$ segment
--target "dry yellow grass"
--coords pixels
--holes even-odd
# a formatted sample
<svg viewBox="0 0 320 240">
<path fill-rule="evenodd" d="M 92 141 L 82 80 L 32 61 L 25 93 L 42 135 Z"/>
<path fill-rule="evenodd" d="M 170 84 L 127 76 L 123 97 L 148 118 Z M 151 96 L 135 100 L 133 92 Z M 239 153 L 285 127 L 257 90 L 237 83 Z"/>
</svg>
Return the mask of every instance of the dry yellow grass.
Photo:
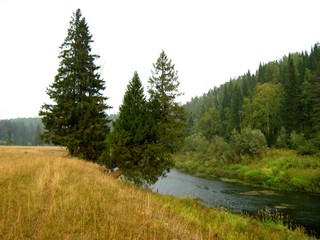
<svg viewBox="0 0 320 240">
<path fill-rule="evenodd" d="M 59 147 L 0 147 L 0 239 L 290 239 L 302 239 L 307 237 L 300 230 L 290 231 L 281 226 L 273 224 L 266 226 L 252 219 L 239 216 L 220 210 L 209 209 L 196 203 L 189 199 L 178 199 L 168 196 L 161 196 L 148 191 L 141 190 L 116 180 L 102 172 L 100 168 L 95 164 L 69 157 L 64 149 Z"/>
</svg>

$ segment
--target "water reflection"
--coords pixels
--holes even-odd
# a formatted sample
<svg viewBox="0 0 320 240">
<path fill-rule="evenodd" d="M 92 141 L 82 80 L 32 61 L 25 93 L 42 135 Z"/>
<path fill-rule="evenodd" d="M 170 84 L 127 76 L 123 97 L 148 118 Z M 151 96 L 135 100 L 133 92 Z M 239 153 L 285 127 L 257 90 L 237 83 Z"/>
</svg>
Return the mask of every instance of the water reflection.
<svg viewBox="0 0 320 240">
<path fill-rule="evenodd" d="M 158 182 L 152 186 L 153 190 L 164 194 L 168 194 L 176 196 L 189 196 L 195 198 L 200 199 L 203 204 L 214 207 L 223 207 L 237 213 L 247 213 L 254 214 L 263 209 L 267 208 L 271 210 L 276 210 L 282 213 L 288 214 L 291 219 L 296 223 L 316 232 L 320 236 L 320 197 L 302 193 L 279 191 L 243 185 L 236 183 L 223 182 L 219 180 L 205 179 L 192 176 L 172 169 L 166 178 L 158 180 Z"/>
</svg>

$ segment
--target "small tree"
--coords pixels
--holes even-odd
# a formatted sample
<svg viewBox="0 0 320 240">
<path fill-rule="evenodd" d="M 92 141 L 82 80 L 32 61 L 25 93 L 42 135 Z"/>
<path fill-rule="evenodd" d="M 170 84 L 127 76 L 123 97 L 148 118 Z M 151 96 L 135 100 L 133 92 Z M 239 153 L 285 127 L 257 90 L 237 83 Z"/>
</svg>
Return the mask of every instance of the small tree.
<svg viewBox="0 0 320 240">
<path fill-rule="evenodd" d="M 207 149 L 208 149 L 209 143 L 207 139 L 200 133 L 201 134 L 197 133 L 187 137 L 185 141 L 184 147 L 183 147 L 182 151 L 187 153 L 188 152 L 206 153 Z"/>
<path fill-rule="evenodd" d="M 306 140 L 303 133 L 299 133 L 299 135 L 296 131 L 292 131 L 290 135 L 290 146 L 291 148 L 296 150 L 302 145 L 303 145 Z"/>
<path fill-rule="evenodd" d="M 277 138 L 276 145 L 279 148 L 287 148 L 289 143 L 288 135 L 284 127 L 283 126 L 280 130 L 280 131 Z"/>
<path fill-rule="evenodd" d="M 44 104 L 41 108 L 39 115 L 41 116 L 46 130 L 43 136 L 46 141 L 61 145 L 66 146 L 71 155 L 94 161 L 96 161 L 105 147 L 105 142 L 106 134 L 109 132 L 108 121 L 105 110 L 109 108 L 104 102 L 107 98 L 102 95 L 102 91 L 105 89 L 104 82 L 100 77 L 98 71 L 100 67 L 96 66 L 94 62 L 99 56 L 91 54 L 91 47 L 90 45 L 93 41 L 87 24 L 79 8 L 73 15 L 66 39 L 61 46 L 61 52 L 59 56 L 61 60 L 57 74 L 52 85 L 47 89 L 47 93 L 54 104 Z"/>
<path fill-rule="evenodd" d="M 262 151 L 266 149 L 267 145 L 266 139 L 262 132 L 259 129 L 243 128 L 239 134 L 235 129 L 232 133 L 230 141 L 231 147 L 233 148 L 235 155 L 236 156 L 240 157 L 244 155 L 257 155 L 261 153 Z"/>
<path fill-rule="evenodd" d="M 225 161 L 226 160 L 230 160 L 231 157 L 232 159 L 232 152 L 230 146 L 225 140 L 225 139 L 217 135 L 214 135 L 212 139 L 210 144 L 208 148 L 208 153 L 217 159 Z"/>
</svg>

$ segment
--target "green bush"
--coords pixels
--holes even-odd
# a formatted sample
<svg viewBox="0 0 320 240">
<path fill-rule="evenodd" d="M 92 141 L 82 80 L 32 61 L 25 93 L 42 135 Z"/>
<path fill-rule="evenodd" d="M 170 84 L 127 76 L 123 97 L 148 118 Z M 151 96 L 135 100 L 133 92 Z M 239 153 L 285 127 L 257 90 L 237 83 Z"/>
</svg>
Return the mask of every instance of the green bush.
<svg viewBox="0 0 320 240">
<path fill-rule="evenodd" d="M 320 133 L 316 133 L 318 134 L 315 134 L 311 140 L 315 148 L 316 149 L 320 149 Z"/>
<path fill-rule="evenodd" d="M 209 143 L 205 137 L 201 134 L 194 134 L 192 135 L 187 137 L 182 151 L 186 153 L 187 152 L 196 152 L 203 153 L 207 150 Z"/>
<path fill-rule="evenodd" d="M 268 177 L 258 169 L 254 169 L 254 170 L 247 171 L 244 175 L 244 179 L 249 182 L 251 182 L 257 184 L 257 183 L 259 184 L 264 182 L 268 180 Z"/>
<path fill-rule="evenodd" d="M 306 141 L 303 133 L 298 134 L 298 133 L 295 132 L 297 131 L 293 131 L 292 133 L 291 131 L 290 138 L 290 146 L 291 148 L 296 150 L 306 142 L 304 141 Z"/>
<path fill-rule="evenodd" d="M 311 188 L 314 193 L 320 193 L 320 170 L 319 172 L 315 174 L 315 175 L 311 181 Z"/>
<path fill-rule="evenodd" d="M 267 142 L 265 137 L 263 133 L 259 130 L 257 129 L 245 128 L 243 129 L 242 129 L 240 133 L 234 130 L 231 135 L 230 144 L 233 149 L 235 156 L 250 155 L 252 156 L 261 154 L 267 147 Z"/>
<path fill-rule="evenodd" d="M 230 151 L 231 150 L 229 145 L 222 137 L 218 136 L 214 136 L 212 139 L 207 151 L 207 154 L 214 157 L 215 158 L 221 160 L 227 160 L 229 159 Z"/>
<path fill-rule="evenodd" d="M 290 134 L 290 147 L 295 150 L 297 150 L 297 153 L 301 155 L 311 155 L 316 153 L 317 151 L 315 143 L 315 141 L 310 140 L 306 140 L 303 133 L 299 133 L 299 134 L 294 131 Z"/>
<path fill-rule="evenodd" d="M 315 146 L 313 142 L 309 140 L 305 140 L 297 149 L 297 153 L 301 155 L 311 155 L 316 154 L 317 151 Z"/>
<path fill-rule="evenodd" d="M 282 127 L 277 138 L 276 145 L 279 148 L 287 148 L 289 144 L 289 139 L 286 131 L 285 128 Z"/>
</svg>

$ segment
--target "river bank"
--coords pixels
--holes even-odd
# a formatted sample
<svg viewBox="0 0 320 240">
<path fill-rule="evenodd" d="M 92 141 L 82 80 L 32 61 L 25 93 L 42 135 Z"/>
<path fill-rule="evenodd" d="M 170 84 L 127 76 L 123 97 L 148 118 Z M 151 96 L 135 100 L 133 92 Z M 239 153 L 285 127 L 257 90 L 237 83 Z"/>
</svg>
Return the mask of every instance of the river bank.
<svg viewBox="0 0 320 240">
<path fill-rule="evenodd" d="M 207 156 L 200 155 L 196 153 L 190 154 L 176 154 L 174 158 L 176 164 L 176 168 L 189 174 L 206 178 L 219 178 L 225 181 L 238 181 L 245 184 L 254 185 L 290 191 L 308 192 L 309 193 L 320 195 L 320 156 L 316 155 L 312 156 L 304 156 L 298 155 L 295 151 L 286 149 L 268 149 L 264 154 L 258 157 L 242 157 L 241 161 L 234 163 L 226 161 L 213 159 Z"/>
<path fill-rule="evenodd" d="M 242 215 L 249 215 L 264 221 L 264 217 L 278 221 L 283 221 L 288 228 L 293 228 L 296 226 L 303 226 L 310 235 L 314 234 L 320 238 L 320 196 L 315 196 L 310 194 L 295 192 L 290 192 L 278 190 L 272 190 L 267 188 L 250 186 L 237 183 L 223 182 L 217 179 L 208 179 L 192 176 L 172 168 L 166 178 L 159 179 L 156 184 L 152 186 L 153 191 L 180 197 L 188 196 L 205 205 L 216 208 L 228 209 L 228 211 Z"/>
</svg>

